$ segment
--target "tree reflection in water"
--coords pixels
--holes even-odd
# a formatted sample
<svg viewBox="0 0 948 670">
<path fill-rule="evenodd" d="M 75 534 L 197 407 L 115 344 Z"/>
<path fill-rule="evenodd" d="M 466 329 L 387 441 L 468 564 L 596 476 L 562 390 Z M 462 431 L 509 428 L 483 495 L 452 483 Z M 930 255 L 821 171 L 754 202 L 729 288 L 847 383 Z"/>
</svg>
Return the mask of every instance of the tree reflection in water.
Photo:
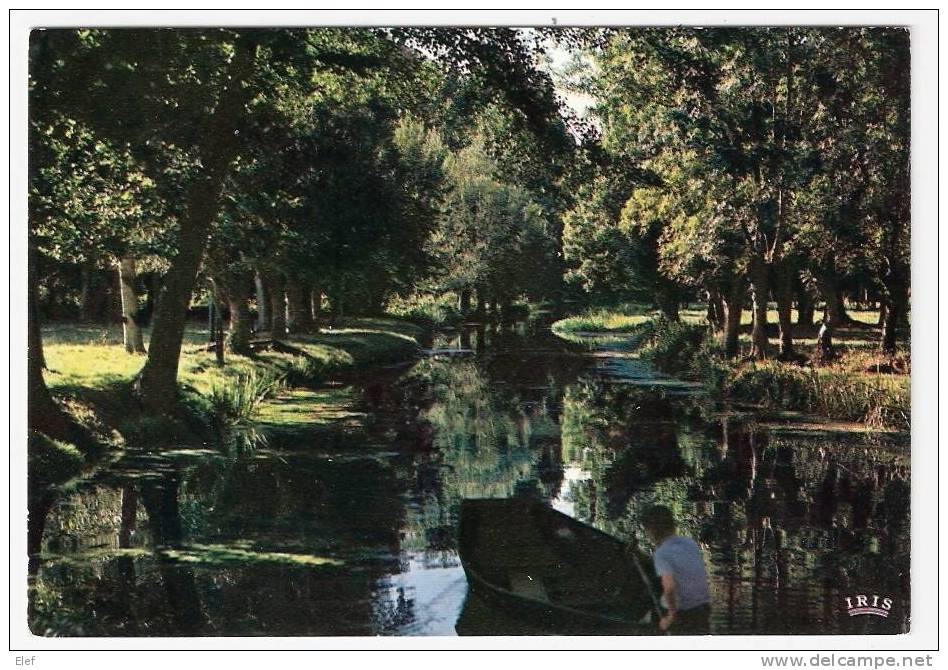
<svg viewBox="0 0 948 670">
<path fill-rule="evenodd" d="M 643 537 L 636 513 L 652 501 L 672 507 L 683 530 L 701 543 L 712 574 L 714 633 L 893 633 L 909 629 L 909 489 L 907 445 L 895 438 L 825 432 L 792 432 L 755 424 L 755 415 L 708 411 L 687 398 L 654 388 L 605 382 L 578 351 L 544 333 L 479 327 L 465 331 L 452 344 L 477 353 L 422 360 L 407 373 L 392 372 L 353 382 L 360 418 L 278 437 L 264 450 L 234 458 L 181 450 L 173 455 L 131 452 L 115 466 L 31 506 L 40 522 L 31 525 L 31 628 L 45 635 L 310 635 L 542 633 L 467 595 L 454 545 L 457 511 L 463 498 L 531 494 L 572 509 L 578 517 L 622 538 Z M 895 602 L 890 618 L 846 617 L 844 596 L 878 592 Z"/>
</svg>

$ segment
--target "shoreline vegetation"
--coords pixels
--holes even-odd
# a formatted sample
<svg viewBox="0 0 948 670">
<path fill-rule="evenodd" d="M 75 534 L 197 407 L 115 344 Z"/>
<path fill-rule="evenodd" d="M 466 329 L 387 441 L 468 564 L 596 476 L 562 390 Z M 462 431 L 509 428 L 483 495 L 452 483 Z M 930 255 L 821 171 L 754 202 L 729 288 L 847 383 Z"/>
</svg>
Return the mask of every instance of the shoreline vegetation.
<svg viewBox="0 0 948 670">
<path fill-rule="evenodd" d="M 862 424 L 868 429 L 907 432 L 910 426 L 910 365 L 907 342 L 901 342 L 895 356 L 882 356 L 878 348 L 878 311 L 849 311 L 852 321 L 844 327 L 837 328 L 835 357 L 831 360 L 820 360 L 817 329 L 812 326 L 799 326 L 794 334 L 799 353 L 791 360 L 770 359 L 758 360 L 751 356 L 751 314 L 745 310 L 738 342 L 740 353 L 730 360 L 724 355 L 721 334 L 708 325 L 703 307 L 681 309 L 679 321 L 670 321 L 640 305 L 626 305 L 613 309 L 598 308 L 559 320 L 552 325 L 553 332 L 566 339 L 577 341 L 588 335 L 608 335 L 628 338 L 627 348 L 654 366 L 658 371 L 688 380 L 701 382 L 704 395 L 711 399 L 751 404 L 765 408 L 804 413 L 829 419 Z"/>
<path fill-rule="evenodd" d="M 50 324 L 43 329 L 47 384 L 56 403 L 78 427 L 77 440 L 54 439 L 39 431 L 31 432 L 29 443 L 31 494 L 69 480 L 108 457 L 129 447 L 156 448 L 183 445 L 242 450 L 266 443 L 266 432 L 308 427 L 329 420 L 337 409 L 336 391 L 324 383 L 367 369 L 399 364 L 416 358 L 429 330 L 414 323 L 390 317 L 340 319 L 335 327 L 324 327 L 317 332 L 294 334 L 276 341 L 258 338 L 258 350 L 246 356 L 227 352 L 224 366 L 218 365 L 214 344 L 209 344 L 207 330 L 192 325 L 187 328 L 179 368 L 180 392 L 177 412 L 160 418 L 150 414 L 134 392 L 134 382 L 145 357 L 124 350 L 121 326 L 73 323 Z M 295 411 L 305 402 L 307 411 Z"/>
</svg>

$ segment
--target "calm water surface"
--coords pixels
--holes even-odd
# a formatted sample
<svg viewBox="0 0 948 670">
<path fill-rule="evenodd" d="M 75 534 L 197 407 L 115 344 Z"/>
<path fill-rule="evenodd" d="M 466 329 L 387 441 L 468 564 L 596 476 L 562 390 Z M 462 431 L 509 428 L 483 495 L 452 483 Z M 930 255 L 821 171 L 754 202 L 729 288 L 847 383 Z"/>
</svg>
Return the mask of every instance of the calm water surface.
<svg viewBox="0 0 948 670">
<path fill-rule="evenodd" d="M 566 343 L 543 326 L 472 330 L 436 339 L 432 355 L 414 364 L 283 401 L 280 410 L 314 414 L 309 426 L 290 435 L 271 428 L 267 444 L 244 456 L 191 448 L 158 455 L 132 451 L 113 466 L 69 487 L 34 513 L 30 627 L 40 635 L 469 635 L 543 633 L 471 597 L 454 547 L 459 501 L 471 497 L 540 496 L 558 509 L 624 538 L 641 534 L 636 512 L 654 501 L 671 506 L 681 520 L 682 530 L 702 543 L 712 576 L 712 632 L 719 634 L 895 633 L 909 630 L 909 443 L 900 438 L 798 427 L 757 413 L 696 403 L 687 384 L 656 377 L 646 364 L 622 354 L 623 342 Z M 894 600 L 889 617 L 847 616 L 845 597 L 873 593 Z"/>
</svg>

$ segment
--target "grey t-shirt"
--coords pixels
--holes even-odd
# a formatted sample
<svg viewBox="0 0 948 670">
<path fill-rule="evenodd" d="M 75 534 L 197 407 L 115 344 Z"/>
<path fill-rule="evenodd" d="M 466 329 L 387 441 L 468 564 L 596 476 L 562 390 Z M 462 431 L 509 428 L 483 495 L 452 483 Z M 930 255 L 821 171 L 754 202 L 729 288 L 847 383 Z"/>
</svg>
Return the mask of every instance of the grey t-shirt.
<svg viewBox="0 0 948 670">
<path fill-rule="evenodd" d="M 688 610 L 710 602 L 708 579 L 702 553 L 697 544 L 690 538 L 673 535 L 662 542 L 654 553 L 654 566 L 658 576 L 671 575 L 675 578 L 677 598 L 677 609 Z"/>
</svg>

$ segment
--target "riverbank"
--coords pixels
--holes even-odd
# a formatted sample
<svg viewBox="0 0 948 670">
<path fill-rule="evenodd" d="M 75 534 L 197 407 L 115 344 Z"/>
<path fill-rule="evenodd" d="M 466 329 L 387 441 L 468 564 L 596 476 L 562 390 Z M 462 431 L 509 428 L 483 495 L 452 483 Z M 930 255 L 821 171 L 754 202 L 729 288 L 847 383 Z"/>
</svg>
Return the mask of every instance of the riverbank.
<svg viewBox="0 0 948 670">
<path fill-rule="evenodd" d="M 110 453 L 131 446 L 154 448 L 183 445 L 220 447 L 236 435 L 239 441 L 254 440 L 257 420 L 282 430 L 292 430 L 294 424 L 308 425 L 320 419 L 321 407 L 329 417 L 334 409 L 324 402 L 302 413 L 276 410 L 266 404 L 283 399 L 296 401 L 329 379 L 365 369 L 408 361 L 416 356 L 427 332 L 423 327 L 398 319 L 381 317 L 343 319 L 334 328 L 324 328 L 318 333 L 293 335 L 248 357 L 226 352 L 224 365 L 219 367 L 214 351 L 208 350 L 207 331 L 194 326 L 187 329 L 179 367 L 180 404 L 176 416 L 158 418 L 145 414 L 131 387 L 145 360 L 145 355 L 128 354 L 122 345 L 121 327 L 80 324 L 52 324 L 43 329 L 46 381 L 54 398 L 91 438 L 82 444 L 66 444 L 38 434 L 31 437 L 29 448 L 31 482 L 38 488 L 66 481 Z"/>
<path fill-rule="evenodd" d="M 799 326 L 793 334 L 798 361 L 786 362 L 773 359 L 758 361 L 747 358 L 750 348 L 750 315 L 746 310 L 742 316 L 742 331 L 739 339 L 740 355 L 731 361 L 725 358 L 717 337 L 708 331 L 702 306 L 682 310 L 680 323 L 669 323 L 637 306 L 616 310 L 598 310 L 564 319 L 553 324 L 552 330 L 562 337 L 575 340 L 593 332 L 628 337 L 630 347 L 660 371 L 700 383 L 709 398 L 757 405 L 761 407 L 799 412 L 835 420 L 860 423 L 871 429 L 908 431 L 910 426 L 910 366 L 907 343 L 902 342 L 896 358 L 882 360 L 878 353 L 879 332 L 876 312 L 866 311 L 850 312 L 853 323 L 837 328 L 833 339 L 838 358 L 828 363 L 816 363 L 816 327 Z M 770 334 L 773 351 L 777 349 L 776 332 Z"/>
</svg>

